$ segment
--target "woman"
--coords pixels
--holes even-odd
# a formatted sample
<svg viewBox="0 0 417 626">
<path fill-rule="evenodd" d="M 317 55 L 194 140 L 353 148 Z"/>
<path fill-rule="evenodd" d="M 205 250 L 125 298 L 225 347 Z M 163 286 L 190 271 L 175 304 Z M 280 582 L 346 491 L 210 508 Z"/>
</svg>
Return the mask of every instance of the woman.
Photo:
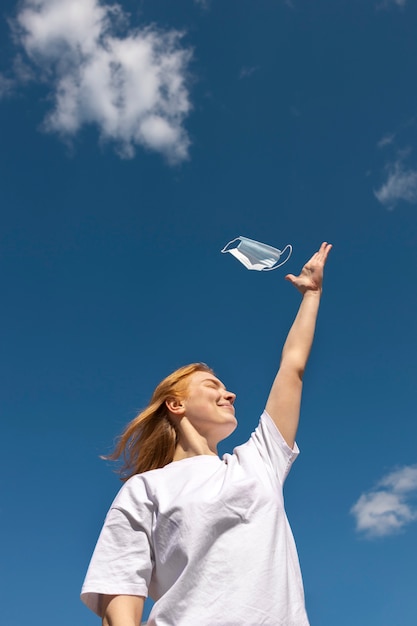
<svg viewBox="0 0 417 626">
<path fill-rule="evenodd" d="M 193 364 L 176 371 L 158 385 L 149 406 L 125 429 L 111 458 L 125 457 L 125 482 L 110 509 L 92 558 L 82 592 L 82 600 L 102 618 L 102 626 L 139 626 L 145 598 L 148 594 L 156 601 L 147 624 L 156 626 L 308 626 L 301 575 L 294 540 L 285 514 L 282 489 L 285 478 L 298 452 L 295 440 L 299 417 L 303 375 L 313 340 L 322 289 L 323 270 L 331 245 L 324 242 L 298 275 L 285 276 L 302 294 L 302 302 L 283 349 L 280 366 L 258 426 L 247 443 L 220 459 L 217 454 L 217 444 L 233 432 L 237 424 L 233 406 L 235 397 L 205 364 Z"/>
</svg>

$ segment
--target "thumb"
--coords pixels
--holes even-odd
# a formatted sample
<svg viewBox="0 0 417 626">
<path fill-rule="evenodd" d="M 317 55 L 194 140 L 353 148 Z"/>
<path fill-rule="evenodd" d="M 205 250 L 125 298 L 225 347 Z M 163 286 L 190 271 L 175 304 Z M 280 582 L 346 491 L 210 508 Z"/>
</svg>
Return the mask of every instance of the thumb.
<svg viewBox="0 0 417 626">
<path fill-rule="evenodd" d="M 288 282 L 294 283 L 296 279 L 296 276 L 292 274 L 288 274 L 285 276 L 285 280 L 290 281 Z"/>
</svg>

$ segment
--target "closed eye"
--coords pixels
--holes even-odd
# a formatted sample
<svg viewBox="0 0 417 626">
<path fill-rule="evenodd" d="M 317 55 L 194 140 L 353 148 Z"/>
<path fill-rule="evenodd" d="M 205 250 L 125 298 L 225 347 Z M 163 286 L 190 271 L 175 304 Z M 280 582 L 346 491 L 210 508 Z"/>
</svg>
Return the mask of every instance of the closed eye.
<svg viewBox="0 0 417 626">
<path fill-rule="evenodd" d="M 209 386 L 213 388 L 218 389 L 224 388 L 224 387 L 221 382 L 210 378 L 211 379 L 206 379 L 203 381 L 201 382 L 204 382 L 206 386 Z"/>
</svg>

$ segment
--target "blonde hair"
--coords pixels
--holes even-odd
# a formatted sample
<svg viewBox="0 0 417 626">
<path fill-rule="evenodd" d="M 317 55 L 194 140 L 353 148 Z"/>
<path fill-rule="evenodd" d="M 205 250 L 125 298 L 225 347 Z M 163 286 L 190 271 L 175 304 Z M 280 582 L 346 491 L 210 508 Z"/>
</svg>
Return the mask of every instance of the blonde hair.
<svg viewBox="0 0 417 626">
<path fill-rule="evenodd" d="M 118 439 L 113 453 L 102 458 L 109 460 L 123 459 L 123 464 L 119 471 L 121 479 L 124 481 L 136 474 L 163 467 L 172 461 L 178 441 L 178 432 L 175 425 L 170 418 L 166 400 L 174 398 L 180 400 L 186 397 L 188 389 L 188 379 L 194 372 L 201 371 L 213 372 L 205 363 L 194 363 L 182 367 L 173 372 L 158 384 L 153 393 L 149 405 L 128 424 Z"/>
</svg>

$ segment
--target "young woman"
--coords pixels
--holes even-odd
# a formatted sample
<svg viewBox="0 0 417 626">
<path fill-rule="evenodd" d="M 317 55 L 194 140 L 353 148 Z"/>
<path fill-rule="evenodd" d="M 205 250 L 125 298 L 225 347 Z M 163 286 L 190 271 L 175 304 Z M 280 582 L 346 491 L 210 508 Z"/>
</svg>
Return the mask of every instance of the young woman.
<svg viewBox="0 0 417 626">
<path fill-rule="evenodd" d="M 111 506 L 94 552 L 82 591 L 82 600 L 102 618 L 102 626 L 140 626 L 145 598 L 148 594 L 156 601 L 147 624 L 156 626 L 308 626 L 302 582 L 295 544 L 284 510 L 283 483 L 298 452 L 295 440 L 299 417 L 303 375 L 313 340 L 322 289 L 323 270 L 331 245 L 324 242 L 298 275 L 285 277 L 302 293 L 302 302 L 283 349 L 280 366 L 258 426 L 248 441 L 220 459 L 217 454 L 217 444 L 233 432 L 237 424 L 233 406 L 235 397 L 205 364 L 194 364 L 181 368 L 162 381 L 155 390 L 149 406 L 127 426 L 111 458 L 124 457 L 124 485 Z"/>
</svg>

